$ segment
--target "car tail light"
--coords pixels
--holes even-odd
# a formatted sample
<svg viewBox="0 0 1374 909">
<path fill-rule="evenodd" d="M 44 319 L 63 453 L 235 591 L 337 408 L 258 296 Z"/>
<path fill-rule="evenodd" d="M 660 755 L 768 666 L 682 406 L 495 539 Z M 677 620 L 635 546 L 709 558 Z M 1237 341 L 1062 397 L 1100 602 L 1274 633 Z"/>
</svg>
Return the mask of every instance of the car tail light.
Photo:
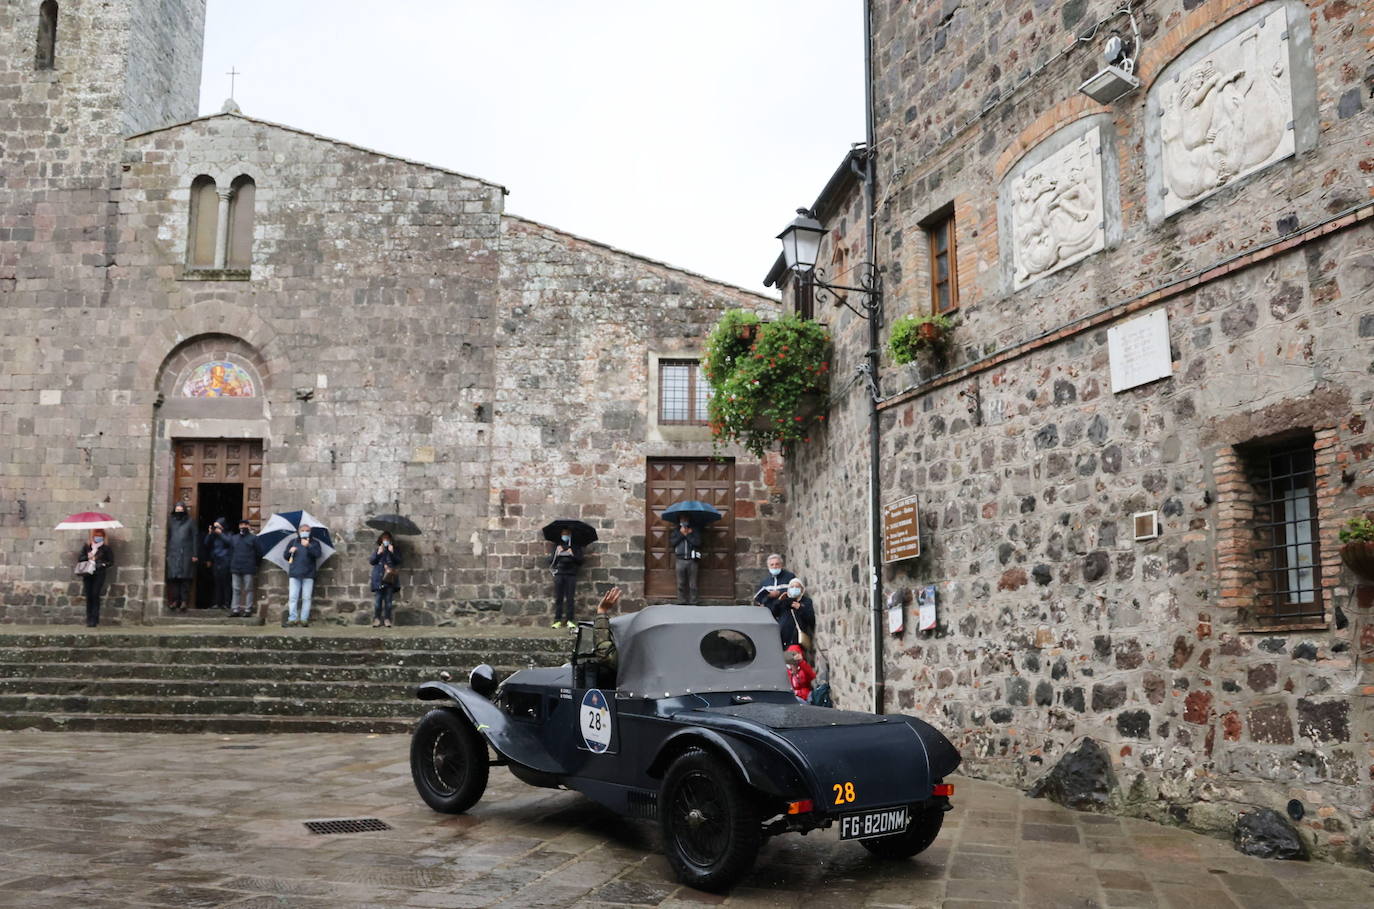
<svg viewBox="0 0 1374 909">
<path fill-rule="evenodd" d="M 951 797 L 954 793 L 954 784 L 934 784 L 932 795 L 936 796 Z"/>
<path fill-rule="evenodd" d="M 802 800 L 788 803 L 787 812 L 790 815 L 813 812 L 814 808 L 814 804 L 812 800 Z"/>
</svg>

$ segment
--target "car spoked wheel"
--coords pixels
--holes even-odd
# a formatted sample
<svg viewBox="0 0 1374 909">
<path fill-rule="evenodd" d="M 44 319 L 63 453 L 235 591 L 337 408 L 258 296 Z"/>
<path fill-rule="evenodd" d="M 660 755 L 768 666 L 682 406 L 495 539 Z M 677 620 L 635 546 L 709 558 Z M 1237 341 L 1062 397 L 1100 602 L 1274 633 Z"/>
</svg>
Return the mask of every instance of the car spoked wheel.
<svg viewBox="0 0 1374 909">
<path fill-rule="evenodd" d="M 754 795 L 732 770 L 711 754 L 692 748 L 676 759 L 667 772 L 660 790 L 658 809 L 666 856 L 679 880 L 698 889 L 718 890 L 727 888 L 745 874 L 752 865 L 762 839 L 761 820 Z"/>
<path fill-rule="evenodd" d="M 410 758 L 413 780 L 422 799 L 434 810 L 449 813 L 460 813 L 468 809 L 480 799 L 488 782 L 489 768 L 486 745 L 465 717 L 451 709 L 436 709 L 425 715 L 420 721 L 412 737 Z"/>
<path fill-rule="evenodd" d="M 936 839 L 942 827 L 944 812 L 940 807 L 911 806 L 912 816 L 907 830 L 899 834 L 861 839 L 860 844 L 872 854 L 881 858 L 898 859 L 911 857 L 927 849 Z"/>
</svg>

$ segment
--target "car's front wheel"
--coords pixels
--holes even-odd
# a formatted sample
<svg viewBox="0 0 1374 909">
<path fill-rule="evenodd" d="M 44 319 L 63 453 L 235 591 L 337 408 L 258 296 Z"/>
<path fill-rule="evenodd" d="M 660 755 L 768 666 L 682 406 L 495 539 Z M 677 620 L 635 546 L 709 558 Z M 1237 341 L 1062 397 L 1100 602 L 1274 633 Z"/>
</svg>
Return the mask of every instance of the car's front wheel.
<svg viewBox="0 0 1374 909">
<path fill-rule="evenodd" d="M 755 795 L 734 771 L 713 755 L 699 749 L 690 749 L 677 758 L 669 768 L 661 785 L 658 803 L 658 815 L 668 861 L 679 880 L 697 889 L 715 891 L 727 889 L 751 869 L 762 840 L 761 818 Z"/>
<path fill-rule="evenodd" d="M 441 708 L 430 711 L 420 721 L 412 737 L 410 758 L 413 779 L 421 798 L 434 810 L 446 813 L 463 813 L 480 799 L 488 782 L 489 768 L 487 749 L 485 743 L 466 717 L 453 709 Z"/>
<path fill-rule="evenodd" d="M 874 855 L 881 858 L 894 859 L 908 858 L 922 852 L 934 843 L 942 827 L 944 812 L 938 806 L 923 810 L 914 809 L 914 814 L 906 831 L 888 836 L 874 837 L 860 840 L 861 845 Z"/>
</svg>

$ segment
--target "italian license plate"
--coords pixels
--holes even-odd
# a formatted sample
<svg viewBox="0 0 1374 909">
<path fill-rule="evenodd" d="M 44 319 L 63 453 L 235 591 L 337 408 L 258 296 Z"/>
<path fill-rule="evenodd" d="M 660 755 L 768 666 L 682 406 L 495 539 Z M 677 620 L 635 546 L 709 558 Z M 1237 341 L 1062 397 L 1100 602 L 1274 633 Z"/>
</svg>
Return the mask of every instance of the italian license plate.
<svg viewBox="0 0 1374 909">
<path fill-rule="evenodd" d="M 897 834 L 906 831 L 908 824 L 908 807 L 902 807 L 883 809 L 847 815 L 840 817 L 840 840 L 859 839 Z"/>
</svg>

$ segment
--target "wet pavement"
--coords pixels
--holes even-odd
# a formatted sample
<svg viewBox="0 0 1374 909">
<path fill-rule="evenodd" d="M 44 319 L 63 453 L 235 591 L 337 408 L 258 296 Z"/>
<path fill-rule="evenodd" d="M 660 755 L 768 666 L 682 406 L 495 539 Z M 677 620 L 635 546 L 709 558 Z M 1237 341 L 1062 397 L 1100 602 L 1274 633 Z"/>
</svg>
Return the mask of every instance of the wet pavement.
<svg viewBox="0 0 1374 909">
<path fill-rule="evenodd" d="M 1374 874 L 1324 863 L 1274 862 L 1240 856 L 1224 841 L 1140 821 L 1072 812 L 992 784 L 956 778 L 955 805 L 935 846 L 915 859 L 884 863 L 830 831 L 768 840 L 751 875 L 727 897 L 699 893 L 673 883 L 651 824 L 622 820 L 574 793 L 531 788 L 495 767 L 486 797 L 466 816 L 434 814 L 419 801 L 410 782 L 406 736 L 319 734 L 241 736 L 0 732 L 0 907 L 103 909 L 142 907 L 354 909 L 358 907 L 569 907 L 614 906 L 907 907 L 1228 907 L 1374 906 Z M 312 835 L 304 821 L 377 817 L 393 830 L 335 835 Z"/>
</svg>

